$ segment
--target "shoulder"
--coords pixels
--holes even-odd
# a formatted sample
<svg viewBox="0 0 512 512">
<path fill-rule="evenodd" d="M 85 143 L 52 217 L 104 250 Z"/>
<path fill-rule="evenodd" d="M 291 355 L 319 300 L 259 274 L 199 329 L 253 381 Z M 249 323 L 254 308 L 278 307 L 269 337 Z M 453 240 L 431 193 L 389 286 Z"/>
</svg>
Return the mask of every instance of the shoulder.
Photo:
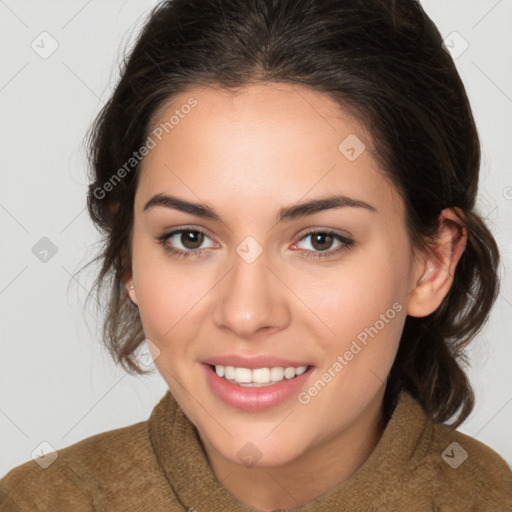
<svg viewBox="0 0 512 512">
<path fill-rule="evenodd" d="M 141 422 L 129 426 L 97 434 L 69 446 L 22 464 L 9 471 L 0 482 L 0 511 L 49 510 L 64 510 L 89 511 L 96 510 L 95 506 L 107 494 L 114 492 L 116 485 L 134 483 L 131 492 L 137 492 L 137 487 L 144 484 L 144 478 L 140 477 L 154 469 L 156 465 L 147 432 L 147 422 Z"/>
<path fill-rule="evenodd" d="M 434 466 L 437 474 L 437 491 L 438 499 L 445 504 L 448 510 L 457 510 L 464 503 L 462 510 L 474 511 L 495 510 L 512 510 L 512 472 L 504 460 L 493 450 L 481 442 L 446 425 L 434 423 L 432 425 L 431 438 L 426 455 Z"/>
</svg>

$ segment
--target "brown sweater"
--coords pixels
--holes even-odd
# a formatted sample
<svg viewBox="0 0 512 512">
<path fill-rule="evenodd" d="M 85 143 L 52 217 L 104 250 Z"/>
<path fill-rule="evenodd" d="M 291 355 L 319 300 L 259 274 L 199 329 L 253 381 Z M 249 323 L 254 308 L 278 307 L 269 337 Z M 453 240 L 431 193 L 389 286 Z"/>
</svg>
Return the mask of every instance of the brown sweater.
<svg viewBox="0 0 512 512">
<path fill-rule="evenodd" d="M 75 512 L 96 511 L 110 512 L 123 511 L 256 512 L 254 508 L 243 504 L 219 483 L 209 465 L 195 429 L 168 391 L 153 410 L 148 421 L 98 434 L 58 451 L 58 456 L 45 470 L 33 459 L 13 469 L 0 482 L 0 511 L 71 511 Z M 359 511 L 428 512 L 474 511 L 497 512 L 512 511 L 512 472 L 500 456 L 483 444 L 442 424 L 434 424 L 427 420 L 420 404 L 403 392 L 380 441 L 368 459 L 351 478 L 307 505 L 293 510 L 307 512 Z"/>
</svg>

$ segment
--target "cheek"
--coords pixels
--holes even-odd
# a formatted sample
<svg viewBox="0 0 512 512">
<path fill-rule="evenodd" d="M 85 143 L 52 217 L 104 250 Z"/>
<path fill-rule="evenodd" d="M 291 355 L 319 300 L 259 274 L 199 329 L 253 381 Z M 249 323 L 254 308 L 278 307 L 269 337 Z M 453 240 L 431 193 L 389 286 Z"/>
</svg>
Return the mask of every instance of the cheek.
<svg viewBox="0 0 512 512">
<path fill-rule="evenodd" d="M 150 339 L 162 349 L 166 349 L 167 341 L 179 339 L 186 339 L 194 334 L 191 330 L 202 324 L 194 320 L 201 312 L 201 298 L 205 296 L 212 287 L 206 275 L 200 272 L 197 266 L 192 272 L 187 270 L 187 264 L 174 260 L 167 256 L 159 245 L 145 242 L 138 244 L 135 238 L 132 262 L 133 275 L 137 288 L 137 299 L 139 311 L 146 337 Z M 186 327 L 188 334 L 183 333 Z M 173 348 L 179 348 L 173 343 Z"/>
<path fill-rule="evenodd" d="M 325 334 L 317 338 L 324 351 L 329 353 L 331 359 L 336 355 L 350 349 L 352 342 L 359 339 L 360 345 L 365 348 L 374 340 L 378 340 L 382 343 L 373 343 L 374 348 L 364 357 L 385 357 L 389 354 L 392 358 L 399 341 L 405 318 L 408 278 L 410 263 L 406 241 L 398 239 L 392 244 L 376 239 L 349 257 L 322 279 L 322 287 L 317 284 L 307 290 L 305 286 L 301 292 L 305 302 L 314 305 L 310 308 L 319 315 L 317 320 L 313 320 L 317 326 L 315 331 Z"/>
</svg>

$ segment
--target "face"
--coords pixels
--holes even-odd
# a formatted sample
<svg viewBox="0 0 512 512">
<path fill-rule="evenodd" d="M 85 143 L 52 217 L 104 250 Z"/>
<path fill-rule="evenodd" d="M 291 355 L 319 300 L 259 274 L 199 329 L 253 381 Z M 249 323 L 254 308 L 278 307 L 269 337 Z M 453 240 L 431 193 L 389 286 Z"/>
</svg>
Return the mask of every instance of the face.
<svg viewBox="0 0 512 512">
<path fill-rule="evenodd" d="M 154 126 L 152 146 L 143 163 L 135 196 L 132 256 L 131 298 L 138 306 L 146 337 L 155 345 L 155 363 L 182 409 L 196 426 L 202 439 L 229 461 L 240 464 L 246 455 L 259 465 L 283 465 L 350 432 L 369 409 L 382 401 L 383 387 L 396 353 L 417 271 L 406 229 L 403 203 L 370 154 L 373 142 L 361 126 L 328 97 L 305 88 L 282 84 L 249 85 L 236 93 L 212 88 L 192 89 L 174 97 Z M 334 196 L 346 196 L 329 204 L 321 202 L 310 208 L 299 206 Z"/>
</svg>

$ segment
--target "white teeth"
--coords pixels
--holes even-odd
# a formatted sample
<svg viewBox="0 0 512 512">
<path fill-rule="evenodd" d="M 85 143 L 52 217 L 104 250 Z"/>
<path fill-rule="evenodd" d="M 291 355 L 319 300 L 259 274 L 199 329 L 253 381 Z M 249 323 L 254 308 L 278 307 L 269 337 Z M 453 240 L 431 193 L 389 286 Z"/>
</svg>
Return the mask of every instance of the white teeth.
<svg viewBox="0 0 512 512">
<path fill-rule="evenodd" d="M 252 382 L 259 383 L 268 383 L 270 380 L 270 369 L 268 368 L 258 368 L 260 369 L 256 369 L 252 370 Z"/>
<path fill-rule="evenodd" d="M 225 378 L 228 379 L 234 380 L 235 378 L 235 368 L 232 366 L 226 366 L 225 369 Z M 220 366 L 222 365 L 217 365 Z"/>
<path fill-rule="evenodd" d="M 283 380 L 284 376 L 284 369 L 281 367 L 274 367 L 270 369 L 270 379 L 275 382 Z"/>
<path fill-rule="evenodd" d="M 298 375 L 299 375 L 305 372 L 307 368 L 307 366 L 302 366 L 295 369 L 295 374 Z"/>
<path fill-rule="evenodd" d="M 250 383 L 252 380 L 252 372 L 250 369 L 244 368 L 237 368 L 239 367 L 235 368 L 235 381 L 239 383 Z"/>
<path fill-rule="evenodd" d="M 307 370 L 308 366 L 292 367 L 279 367 L 250 369 L 246 368 L 220 365 L 215 365 L 215 371 L 217 375 L 237 384 L 253 387 L 259 387 L 259 385 L 272 384 L 283 380 L 284 378 L 291 379 L 303 373 Z"/>
<path fill-rule="evenodd" d="M 287 377 L 285 378 L 290 379 L 294 377 L 295 375 L 295 368 L 291 367 L 287 367 L 284 371 L 284 377 Z"/>
</svg>

